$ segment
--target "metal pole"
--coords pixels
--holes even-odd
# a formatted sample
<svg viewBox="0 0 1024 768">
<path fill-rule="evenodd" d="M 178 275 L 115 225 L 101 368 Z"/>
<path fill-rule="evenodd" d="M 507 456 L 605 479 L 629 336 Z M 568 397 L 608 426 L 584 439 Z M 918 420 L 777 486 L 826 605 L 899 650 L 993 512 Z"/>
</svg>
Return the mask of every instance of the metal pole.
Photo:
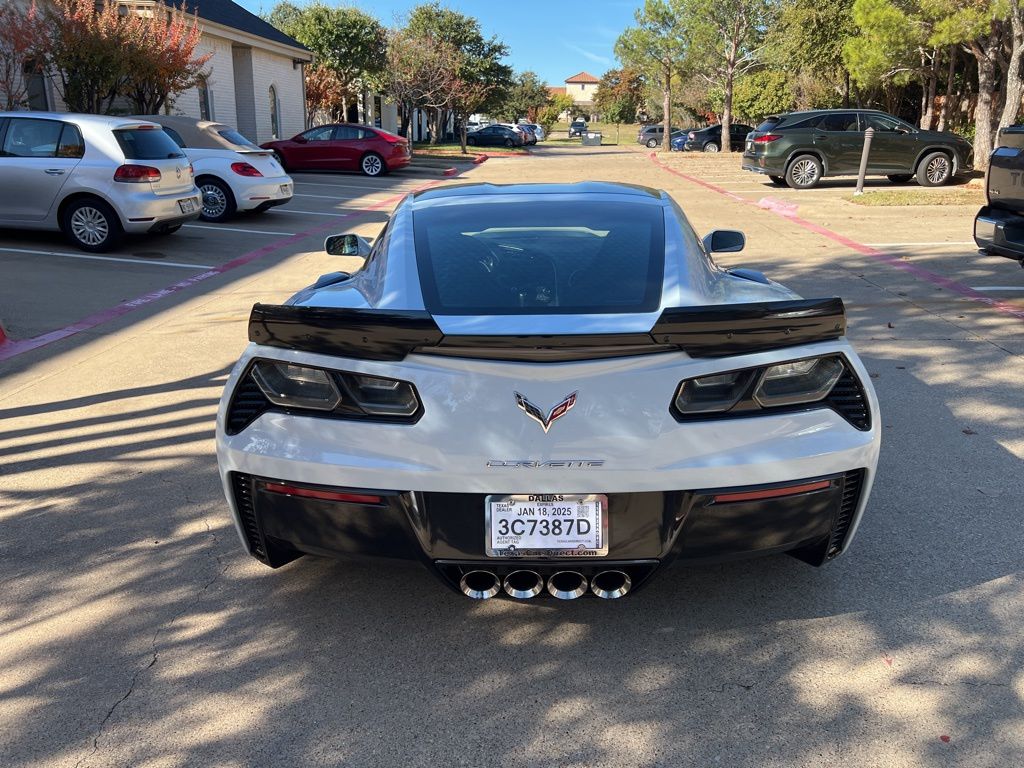
<svg viewBox="0 0 1024 768">
<path fill-rule="evenodd" d="M 857 186 L 854 195 L 858 196 L 862 195 L 870 148 L 875 129 L 868 127 L 864 134 L 864 141 L 858 176 Z"/>
</svg>

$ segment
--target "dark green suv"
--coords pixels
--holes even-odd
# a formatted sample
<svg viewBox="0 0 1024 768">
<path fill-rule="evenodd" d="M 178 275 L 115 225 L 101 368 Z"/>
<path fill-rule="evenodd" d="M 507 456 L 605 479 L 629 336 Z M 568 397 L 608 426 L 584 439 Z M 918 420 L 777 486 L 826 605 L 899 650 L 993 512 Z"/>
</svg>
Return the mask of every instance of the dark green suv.
<svg viewBox="0 0 1024 768">
<path fill-rule="evenodd" d="M 766 118 L 746 139 L 742 163 L 742 169 L 767 175 L 778 185 L 786 184 L 795 189 L 811 189 L 825 176 L 856 175 L 859 171 L 865 131 L 869 126 L 874 129 L 867 170 L 869 175 L 885 175 L 895 183 L 904 183 L 915 177 L 921 186 L 938 186 L 946 183 L 956 174 L 971 170 L 973 162 L 973 147 L 966 140 L 952 133 L 921 130 L 893 116 L 875 110 L 817 110 L 790 113 Z"/>
</svg>

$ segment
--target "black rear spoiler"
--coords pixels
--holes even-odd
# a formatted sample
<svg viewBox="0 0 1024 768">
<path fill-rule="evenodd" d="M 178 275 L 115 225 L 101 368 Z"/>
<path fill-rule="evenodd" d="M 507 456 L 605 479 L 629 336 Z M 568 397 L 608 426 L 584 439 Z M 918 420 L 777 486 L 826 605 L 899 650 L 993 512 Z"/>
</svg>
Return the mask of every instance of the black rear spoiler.
<svg viewBox="0 0 1024 768">
<path fill-rule="evenodd" d="M 829 298 L 665 309 L 650 332 L 614 334 L 522 335 L 444 335 L 427 311 L 377 310 L 254 304 L 248 325 L 250 341 L 269 346 L 338 356 L 390 361 L 401 360 L 413 351 L 463 357 L 554 362 L 682 350 L 693 357 L 720 357 L 751 353 L 840 338 L 846 331 L 845 306 L 840 298 Z"/>
</svg>

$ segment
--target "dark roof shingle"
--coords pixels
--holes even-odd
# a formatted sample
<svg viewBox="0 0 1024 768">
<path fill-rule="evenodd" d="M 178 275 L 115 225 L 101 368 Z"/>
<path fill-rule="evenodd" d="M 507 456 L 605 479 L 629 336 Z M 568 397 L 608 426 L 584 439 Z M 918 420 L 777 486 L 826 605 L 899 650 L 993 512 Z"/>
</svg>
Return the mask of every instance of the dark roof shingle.
<svg viewBox="0 0 1024 768">
<path fill-rule="evenodd" d="M 184 0 L 184 9 L 190 13 L 196 13 L 199 18 L 228 27 L 281 44 L 307 51 L 305 46 L 231 0 Z M 168 5 L 180 5 L 172 0 L 162 0 Z"/>
</svg>

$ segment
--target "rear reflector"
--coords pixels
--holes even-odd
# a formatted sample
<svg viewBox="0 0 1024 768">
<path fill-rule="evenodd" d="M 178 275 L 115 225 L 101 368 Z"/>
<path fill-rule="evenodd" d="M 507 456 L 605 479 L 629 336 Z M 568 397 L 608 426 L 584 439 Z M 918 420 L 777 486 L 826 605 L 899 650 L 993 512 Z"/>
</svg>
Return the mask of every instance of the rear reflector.
<svg viewBox="0 0 1024 768">
<path fill-rule="evenodd" d="M 770 143 L 783 137 L 777 134 L 773 134 L 769 133 L 755 138 L 751 141 L 756 144 Z"/>
<path fill-rule="evenodd" d="M 720 494 L 713 497 L 713 503 L 728 503 L 759 500 L 782 497 L 826 489 L 831 486 L 831 480 L 822 480 L 813 482 L 779 488 Z"/>
<path fill-rule="evenodd" d="M 326 491 L 283 484 L 266 482 L 261 484 L 263 490 L 268 492 L 314 499 L 359 504 L 381 504 L 381 496 L 341 492 Z"/>
</svg>

